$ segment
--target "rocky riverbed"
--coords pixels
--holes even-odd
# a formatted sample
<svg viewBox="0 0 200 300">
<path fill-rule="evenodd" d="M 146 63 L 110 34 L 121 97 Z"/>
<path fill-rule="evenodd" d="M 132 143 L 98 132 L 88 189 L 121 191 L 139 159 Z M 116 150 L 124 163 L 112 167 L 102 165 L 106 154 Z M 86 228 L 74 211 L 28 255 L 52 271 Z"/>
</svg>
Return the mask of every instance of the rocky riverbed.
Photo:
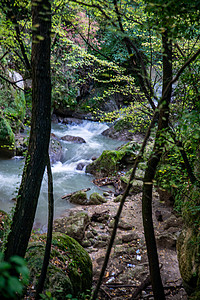
<svg viewBox="0 0 200 300">
<path fill-rule="evenodd" d="M 149 275 L 148 263 L 142 222 L 141 203 L 142 193 L 137 193 L 139 194 L 128 197 L 125 203 L 121 217 L 114 245 L 99 295 L 99 299 L 130 299 L 137 287 L 141 285 Z M 54 230 L 64 232 L 72 236 L 79 241 L 88 252 L 93 262 L 93 282 L 95 286 L 99 276 L 111 234 L 115 217 L 119 204 L 113 194 L 106 197 L 107 201 L 100 205 L 79 205 L 71 209 L 61 218 L 54 222 Z M 187 299 L 187 295 L 182 285 L 182 281 L 180 276 L 176 251 L 176 240 L 182 227 L 182 220 L 173 212 L 172 208 L 160 199 L 158 193 L 154 191 L 153 196 L 153 215 L 160 265 L 161 274 L 166 295 L 166 299 Z M 134 299 L 153 299 L 151 286 L 149 282 L 146 287 L 139 294 L 139 298 Z"/>
</svg>

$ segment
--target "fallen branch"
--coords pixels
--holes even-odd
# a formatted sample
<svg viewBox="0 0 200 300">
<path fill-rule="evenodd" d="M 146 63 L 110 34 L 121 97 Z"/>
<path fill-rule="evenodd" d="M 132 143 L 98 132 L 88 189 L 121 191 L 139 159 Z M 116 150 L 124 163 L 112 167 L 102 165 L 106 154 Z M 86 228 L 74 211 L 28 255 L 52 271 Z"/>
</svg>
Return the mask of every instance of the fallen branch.
<svg viewBox="0 0 200 300">
<path fill-rule="evenodd" d="M 65 195 L 61 197 L 63 199 L 71 197 L 73 195 L 78 192 L 86 192 L 90 190 L 90 188 L 85 188 L 87 189 L 82 189 L 78 191 L 71 193 Z"/>
</svg>

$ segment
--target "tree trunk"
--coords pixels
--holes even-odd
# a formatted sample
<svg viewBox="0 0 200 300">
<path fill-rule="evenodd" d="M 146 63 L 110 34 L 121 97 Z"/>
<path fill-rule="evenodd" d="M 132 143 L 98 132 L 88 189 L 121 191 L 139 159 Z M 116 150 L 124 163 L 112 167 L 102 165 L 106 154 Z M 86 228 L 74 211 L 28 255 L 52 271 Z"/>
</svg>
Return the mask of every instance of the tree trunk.
<svg viewBox="0 0 200 300">
<path fill-rule="evenodd" d="M 32 23 L 34 30 L 32 36 L 32 116 L 30 137 L 28 151 L 22 177 L 21 185 L 18 193 L 17 202 L 10 233 L 9 232 L 5 253 L 5 258 L 7 261 L 11 255 L 18 255 L 24 258 L 30 236 L 34 220 L 42 181 L 47 159 L 50 135 L 51 123 L 51 89 L 50 66 L 50 51 L 51 9 L 49 0 L 38 1 L 34 0 L 32 2 Z"/>
<path fill-rule="evenodd" d="M 159 263 L 156 242 L 154 233 L 154 229 L 152 215 L 152 194 L 153 182 L 157 166 L 160 160 L 163 151 L 163 147 L 165 142 L 164 135 L 168 128 L 169 110 L 169 105 L 171 98 L 172 87 L 168 84 L 172 81 L 172 50 L 171 41 L 168 40 L 167 32 L 165 32 L 162 39 L 163 51 L 163 93 L 160 105 L 159 116 L 158 128 L 155 140 L 153 151 L 149 159 L 145 173 L 144 180 L 143 188 L 142 207 L 143 223 L 148 256 L 152 286 L 155 300 L 161 300 L 165 299 L 164 291 L 160 274 Z"/>
</svg>

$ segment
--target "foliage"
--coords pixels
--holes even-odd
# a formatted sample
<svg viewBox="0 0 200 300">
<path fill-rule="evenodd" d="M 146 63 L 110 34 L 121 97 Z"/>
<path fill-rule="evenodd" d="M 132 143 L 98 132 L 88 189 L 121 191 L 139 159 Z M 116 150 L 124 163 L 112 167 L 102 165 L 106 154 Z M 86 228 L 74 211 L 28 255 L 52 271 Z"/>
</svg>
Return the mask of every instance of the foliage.
<svg viewBox="0 0 200 300">
<path fill-rule="evenodd" d="M 28 283 L 29 273 L 24 260 L 20 257 L 16 256 L 12 256 L 8 262 L 4 261 L 3 259 L 3 255 L 4 254 L 0 253 L 0 295 L 5 298 L 12 299 L 18 299 L 18 295 L 22 295 L 24 287 L 24 285 Z"/>
<path fill-rule="evenodd" d="M 14 135 L 10 126 L 8 122 L 4 117 L 0 116 L 0 137 L 1 145 L 12 146 L 13 146 L 14 142 Z"/>
</svg>

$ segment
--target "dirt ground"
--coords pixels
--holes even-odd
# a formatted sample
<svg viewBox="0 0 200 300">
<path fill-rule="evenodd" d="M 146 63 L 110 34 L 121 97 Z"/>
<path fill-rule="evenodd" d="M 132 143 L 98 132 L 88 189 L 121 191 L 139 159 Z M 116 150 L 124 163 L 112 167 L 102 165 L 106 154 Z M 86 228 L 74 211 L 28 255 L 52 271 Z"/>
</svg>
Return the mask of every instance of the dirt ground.
<svg viewBox="0 0 200 300">
<path fill-rule="evenodd" d="M 149 274 L 147 255 L 146 251 L 141 212 L 142 207 L 141 199 L 142 193 L 128 197 L 125 203 L 122 214 L 120 219 L 119 226 L 109 261 L 101 287 L 98 299 L 120 299 L 154 299 L 150 282 L 137 297 L 132 298 L 133 293 L 141 283 L 143 283 Z M 182 222 L 180 218 L 176 216 L 171 207 L 160 201 L 158 193 L 154 191 L 153 196 L 153 217 L 158 250 L 161 275 L 166 295 L 166 299 L 183 300 L 187 299 L 186 293 L 183 287 L 178 265 L 176 250 L 176 239 L 182 227 Z M 91 231 L 97 236 L 96 243 L 91 246 L 85 248 L 88 252 L 92 260 L 94 274 L 93 279 L 95 287 L 104 260 L 107 247 L 111 234 L 113 226 L 113 221 L 117 211 L 119 203 L 114 202 L 114 196 L 112 194 L 106 203 L 101 205 L 89 206 L 81 206 L 71 209 L 76 211 L 79 210 L 86 211 L 93 220 L 86 230 L 86 236 L 90 237 Z"/>
</svg>

